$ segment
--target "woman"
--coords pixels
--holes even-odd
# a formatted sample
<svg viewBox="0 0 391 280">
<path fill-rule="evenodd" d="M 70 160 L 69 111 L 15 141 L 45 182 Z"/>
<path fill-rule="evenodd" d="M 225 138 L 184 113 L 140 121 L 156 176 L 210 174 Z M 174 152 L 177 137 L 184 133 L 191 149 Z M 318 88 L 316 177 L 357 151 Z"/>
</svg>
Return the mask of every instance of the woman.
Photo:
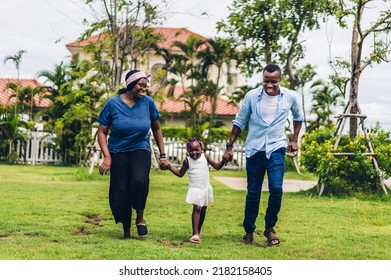
<svg viewBox="0 0 391 280">
<path fill-rule="evenodd" d="M 148 78 L 146 74 L 137 70 L 127 72 L 125 79 L 126 89 L 121 89 L 116 96 L 109 99 L 102 110 L 98 118 L 99 125 L 98 132 L 98 139 L 104 158 L 99 170 L 102 175 L 110 170 L 110 181 L 109 200 L 112 213 L 116 223 L 122 222 L 124 232 L 123 239 L 130 238 L 130 230 L 132 209 L 135 209 L 137 214 L 136 221 L 137 230 L 140 237 L 145 237 L 149 234 L 144 217 L 144 213 L 149 189 L 149 178 L 151 163 L 151 149 L 149 139 L 149 132 L 151 128 L 160 153 L 160 167 L 165 168 L 169 163 L 164 152 L 163 138 L 159 121 L 159 113 L 152 98 L 145 95 L 148 87 Z M 109 130 L 110 128 L 110 136 L 107 142 Z"/>
</svg>

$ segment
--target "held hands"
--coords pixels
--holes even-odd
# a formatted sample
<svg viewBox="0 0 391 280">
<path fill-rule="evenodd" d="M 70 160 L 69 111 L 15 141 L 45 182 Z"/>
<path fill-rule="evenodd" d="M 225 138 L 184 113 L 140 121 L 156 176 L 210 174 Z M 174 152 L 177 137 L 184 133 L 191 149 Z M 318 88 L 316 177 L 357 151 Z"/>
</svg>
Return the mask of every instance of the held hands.
<svg viewBox="0 0 391 280">
<path fill-rule="evenodd" d="M 168 158 L 160 158 L 159 163 L 160 169 L 163 170 L 169 170 L 171 167 L 171 163 L 166 159 Z"/>
<path fill-rule="evenodd" d="M 225 164 L 231 161 L 232 161 L 233 155 L 232 149 L 226 149 L 223 155 L 223 160 Z"/>
</svg>

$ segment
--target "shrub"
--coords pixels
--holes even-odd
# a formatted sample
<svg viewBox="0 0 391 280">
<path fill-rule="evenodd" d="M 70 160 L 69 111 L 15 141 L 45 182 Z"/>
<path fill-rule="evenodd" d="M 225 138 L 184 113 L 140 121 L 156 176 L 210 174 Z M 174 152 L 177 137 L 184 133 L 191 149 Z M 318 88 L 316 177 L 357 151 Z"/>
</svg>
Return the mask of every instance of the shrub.
<svg viewBox="0 0 391 280">
<path fill-rule="evenodd" d="M 187 132 L 185 127 L 177 126 L 162 126 L 161 128 L 163 136 L 169 138 L 178 138 L 181 140 L 187 140 Z"/>
<path fill-rule="evenodd" d="M 183 141 L 187 141 L 190 136 L 188 136 L 188 131 L 186 127 L 178 126 L 162 126 L 161 129 L 164 137 L 171 138 L 178 138 Z M 218 142 L 223 141 L 224 143 L 228 141 L 231 131 L 231 129 L 223 128 L 213 128 L 208 140 L 208 143 Z M 245 129 L 240 135 L 237 140 L 238 141 L 244 141 L 247 135 L 247 130 Z M 207 141 L 202 140 L 205 142 Z"/>
<path fill-rule="evenodd" d="M 368 153 L 367 142 L 364 135 L 359 135 L 354 139 L 350 139 L 349 135 L 342 135 L 338 147 L 334 151 L 334 146 L 336 139 L 333 129 L 322 127 L 304 135 L 301 147 L 301 163 L 308 171 L 317 175 L 321 181 L 325 183 L 324 193 L 338 195 L 351 195 L 355 193 L 366 193 L 370 194 L 382 192 L 379 175 L 373 165 L 372 156 L 363 155 L 363 153 Z M 389 178 L 391 174 L 391 143 L 390 134 L 383 131 L 378 128 L 367 132 L 373 146 L 377 161 L 383 177 L 385 179 Z M 336 156 L 332 152 L 343 153 L 352 153 L 353 155 Z"/>
</svg>

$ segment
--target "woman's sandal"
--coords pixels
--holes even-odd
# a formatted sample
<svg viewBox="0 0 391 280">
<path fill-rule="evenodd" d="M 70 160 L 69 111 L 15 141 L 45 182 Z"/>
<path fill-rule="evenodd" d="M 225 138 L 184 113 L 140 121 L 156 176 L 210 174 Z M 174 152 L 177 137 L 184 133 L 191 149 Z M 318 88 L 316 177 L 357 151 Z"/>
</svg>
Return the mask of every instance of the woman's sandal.
<svg viewBox="0 0 391 280">
<path fill-rule="evenodd" d="M 278 246 L 280 243 L 280 241 L 275 232 L 274 228 L 269 228 L 265 230 L 263 234 L 267 238 L 269 247 L 270 246 Z"/>
<path fill-rule="evenodd" d="M 200 237 L 198 235 L 194 235 L 188 240 L 192 243 L 198 244 L 201 243 Z"/>
<path fill-rule="evenodd" d="M 148 236 L 149 232 L 148 233 L 148 229 L 145 222 L 143 223 L 137 223 L 136 225 L 139 237 L 144 237 Z"/>
</svg>

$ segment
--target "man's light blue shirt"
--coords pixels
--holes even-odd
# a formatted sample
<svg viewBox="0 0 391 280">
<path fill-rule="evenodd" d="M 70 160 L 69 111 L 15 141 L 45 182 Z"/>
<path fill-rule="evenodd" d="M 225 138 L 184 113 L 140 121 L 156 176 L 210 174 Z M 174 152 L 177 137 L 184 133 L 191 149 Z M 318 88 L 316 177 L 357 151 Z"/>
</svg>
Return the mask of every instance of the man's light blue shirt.
<svg viewBox="0 0 391 280">
<path fill-rule="evenodd" d="M 263 120 L 259 111 L 260 104 L 263 94 L 266 94 L 262 86 L 248 92 L 245 96 L 240 108 L 240 110 L 233 121 L 233 125 L 238 126 L 242 131 L 248 121 L 249 126 L 249 130 L 245 144 L 245 149 L 246 157 L 250 157 L 259 151 L 266 151 L 266 157 L 269 158 L 272 152 L 282 147 L 287 147 L 288 141 L 285 131 L 286 131 L 286 125 L 290 110 L 292 113 L 293 121 L 303 121 L 304 118 L 298 94 L 280 86 L 280 93 L 278 96 L 278 101 L 276 117 L 272 122 L 268 124 Z"/>
</svg>

